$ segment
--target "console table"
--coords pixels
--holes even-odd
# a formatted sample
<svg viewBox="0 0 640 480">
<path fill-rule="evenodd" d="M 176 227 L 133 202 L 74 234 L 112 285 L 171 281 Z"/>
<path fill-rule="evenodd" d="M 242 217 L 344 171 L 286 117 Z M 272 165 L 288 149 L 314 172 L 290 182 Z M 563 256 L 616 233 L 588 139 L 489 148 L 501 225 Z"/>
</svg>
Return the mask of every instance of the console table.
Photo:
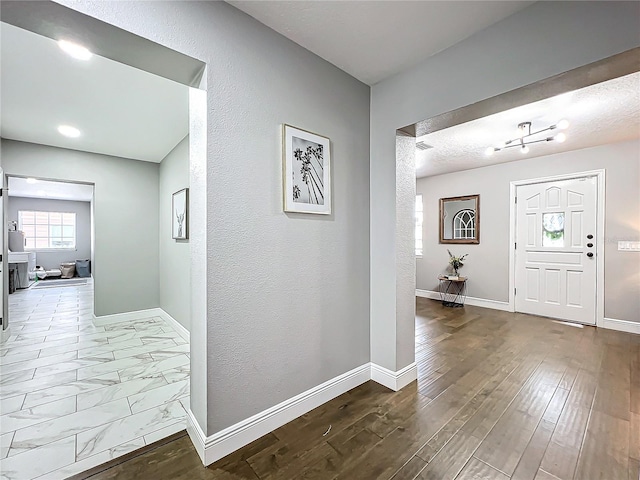
<svg viewBox="0 0 640 480">
<path fill-rule="evenodd" d="M 439 283 L 439 292 L 443 306 L 450 307 L 463 307 L 466 297 L 466 285 L 467 277 L 460 276 L 456 278 L 452 278 L 443 275 L 438 277 Z"/>
</svg>

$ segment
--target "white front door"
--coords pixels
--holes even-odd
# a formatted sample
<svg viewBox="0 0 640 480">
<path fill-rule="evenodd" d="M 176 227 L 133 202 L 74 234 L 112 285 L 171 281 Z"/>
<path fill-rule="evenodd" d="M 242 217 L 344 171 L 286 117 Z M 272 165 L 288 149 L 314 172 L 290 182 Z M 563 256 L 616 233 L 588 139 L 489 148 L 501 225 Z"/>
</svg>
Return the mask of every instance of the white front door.
<svg viewBox="0 0 640 480">
<path fill-rule="evenodd" d="M 596 245 L 597 177 L 589 177 L 517 186 L 516 197 L 515 302 L 516 311 L 595 325 L 596 313 L 597 278 Z"/>
</svg>

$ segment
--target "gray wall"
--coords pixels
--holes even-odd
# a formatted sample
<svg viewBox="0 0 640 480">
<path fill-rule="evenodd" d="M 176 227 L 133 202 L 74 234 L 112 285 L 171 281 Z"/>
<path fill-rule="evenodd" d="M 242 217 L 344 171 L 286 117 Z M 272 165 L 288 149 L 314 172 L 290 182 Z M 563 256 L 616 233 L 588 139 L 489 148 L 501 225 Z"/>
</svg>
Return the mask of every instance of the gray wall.
<svg viewBox="0 0 640 480">
<path fill-rule="evenodd" d="M 211 434 L 369 361 L 369 87 L 224 2 L 78 2 L 63 0 L 64 4 L 206 62 L 208 163 L 207 168 L 208 255 L 207 298 L 207 406 L 200 404 L 200 381 L 192 389 L 192 410 L 206 434 Z M 330 137 L 332 150 L 333 214 L 328 216 L 286 214 L 282 211 L 280 131 L 283 122 Z M 196 354 L 191 369 L 202 369 Z"/>
<path fill-rule="evenodd" d="M 187 136 L 164 158 L 160 165 L 159 174 L 159 220 L 160 224 L 159 249 L 159 283 L 160 307 L 169 314 L 188 330 L 190 330 L 190 289 L 191 285 L 190 268 L 190 249 L 189 240 L 172 240 L 172 194 L 177 191 L 189 186 L 189 137 Z"/>
<path fill-rule="evenodd" d="M 509 209 L 510 181 L 520 180 L 606 168 L 605 222 L 605 317 L 636 322 L 640 322 L 640 254 L 617 251 L 617 240 L 640 240 L 640 144 L 637 140 L 524 160 L 460 172 L 417 179 L 415 190 L 423 195 L 424 209 L 423 241 L 424 257 L 416 260 L 416 288 L 423 290 L 437 290 L 436 276 L 445 270 L 448 260 L 447 247 L 455 254 L 469 254 L 463 269 L 464 275 L 469 277 L 467 295 L 479 298 L 508 302 L 509 261 Z M 464 195 L 480 193 L 481 244 L 477 245 L 442 245 L 438 243 L 438 202 L 441 197 Z"/>
<path fill-rule="evenodd" d="M 158 217 L 158 186 L 159 168 L 157 164 L 2 139 L 1 151 L 5 173 L 10 174 L 91 183 L 95 184 L 94 197 L 95 247 L 92 268 L 95 281 L 95 315 L 104 315 L 158 307 L 159 303 L 158 264 L 158 238 L 159 232 Z"/>
<path fill-rule="evenodd" d="M 30 210 L 52 212 L 61 212 L 76 213 L 76 247 L 74 251 L 65 250 L 40 252 L 36 252 L 36 263 L 46 269 L 57 268 L 64 262 L 73 262 L 78 259 L 91 259 L 91 202 L 85 202 L 15 197 L 9 197 L 8 205 L 9 213 L 7 221 L 13 220 L 18 222 L 18 210 Z"/>
<path fill-rule="evenodd" d="M 639 46 L 638 21 L 640 14 L 640 2 L 538 2 L 428 59 L 416 67 L 375 85 L 371 93 L 371 171 L 370 175 L 371 211 L 371 361 L 395 371 L 404 367 L 414 359 L 414 319 L 409 311 L 397 316 L 394 308 L 396 304 L 415 301 L 411 292 L 415 285 L 414 264 L 409 267 L 394 263 L 397 248 L 413 249 L 413 242 L 402 240 L 397 224 L 415 221 L 410 214 L 403 219 L 396 219 L 396 185 L 408 185 L 405 180 L 396 178 L 397 175 L 411 175 L 403 170 L 396 171 L 396 129 L 485 99 Z M 412 278 L 409 288 L 396 285 L 398 278 Z M 397 268 L 411 269 L 411 277 L 404 272 L 395 272 Z M 411 195 L 412 188 L 407 188 L 403 195 Z M 403 298 L 397 298 L 398 292 L 403 292 Z M 392 358 L 388 352 L 396 352 Z"/>
</svg>

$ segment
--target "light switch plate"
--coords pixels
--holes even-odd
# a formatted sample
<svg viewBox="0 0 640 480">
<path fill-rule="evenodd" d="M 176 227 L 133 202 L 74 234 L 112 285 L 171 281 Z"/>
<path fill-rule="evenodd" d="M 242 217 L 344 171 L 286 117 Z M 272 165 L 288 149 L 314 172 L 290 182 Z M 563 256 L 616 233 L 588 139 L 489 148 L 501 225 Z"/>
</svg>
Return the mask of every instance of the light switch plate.
<svg viewBox="0 0 640 480">
<path fill-rule="evenodd" d="M 619 241 L 618 244 L 618 251 L 636 251 L 640 252 L 640 242 L 636 241 Z"/>
</svg>

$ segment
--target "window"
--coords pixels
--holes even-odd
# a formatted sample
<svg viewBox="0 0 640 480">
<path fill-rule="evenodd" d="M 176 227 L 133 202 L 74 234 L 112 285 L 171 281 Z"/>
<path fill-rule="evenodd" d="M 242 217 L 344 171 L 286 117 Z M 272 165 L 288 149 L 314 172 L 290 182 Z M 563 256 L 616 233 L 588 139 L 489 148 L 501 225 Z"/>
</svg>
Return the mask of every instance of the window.
<svg viewBox="0 0 640 480">
<path fill-rule="evenodd" d="M 470 209 L 465 209 L 458 212 L 454 217 L 453 222 L 454 232 L 453 239 L 475 239 L 475 212 Z"/>
<path fill-rule="evenodd" d="M 564 247 L 564 212 L 560 212 L 558 213 L 544 213 L 542 218 L 543 228 L 543 247 Z"/>
<path fill-rule="evenodd" d="M 18 228 L 25 233 L 25 237 L 26 241 L 25 248 L 31 250 L 62 249 L 75 249 L 76 245 L 76 213 L 31 211 L 18 211 Z"/>
<path fill-rule="evenodd" d="M 415 252 L 416 256 L 422 256 L 423 252 L 423 241 L 422 237 L 423 233 L 423 204 L 422 195 L 416 195 L 415 208 Z"/>
</svg>

